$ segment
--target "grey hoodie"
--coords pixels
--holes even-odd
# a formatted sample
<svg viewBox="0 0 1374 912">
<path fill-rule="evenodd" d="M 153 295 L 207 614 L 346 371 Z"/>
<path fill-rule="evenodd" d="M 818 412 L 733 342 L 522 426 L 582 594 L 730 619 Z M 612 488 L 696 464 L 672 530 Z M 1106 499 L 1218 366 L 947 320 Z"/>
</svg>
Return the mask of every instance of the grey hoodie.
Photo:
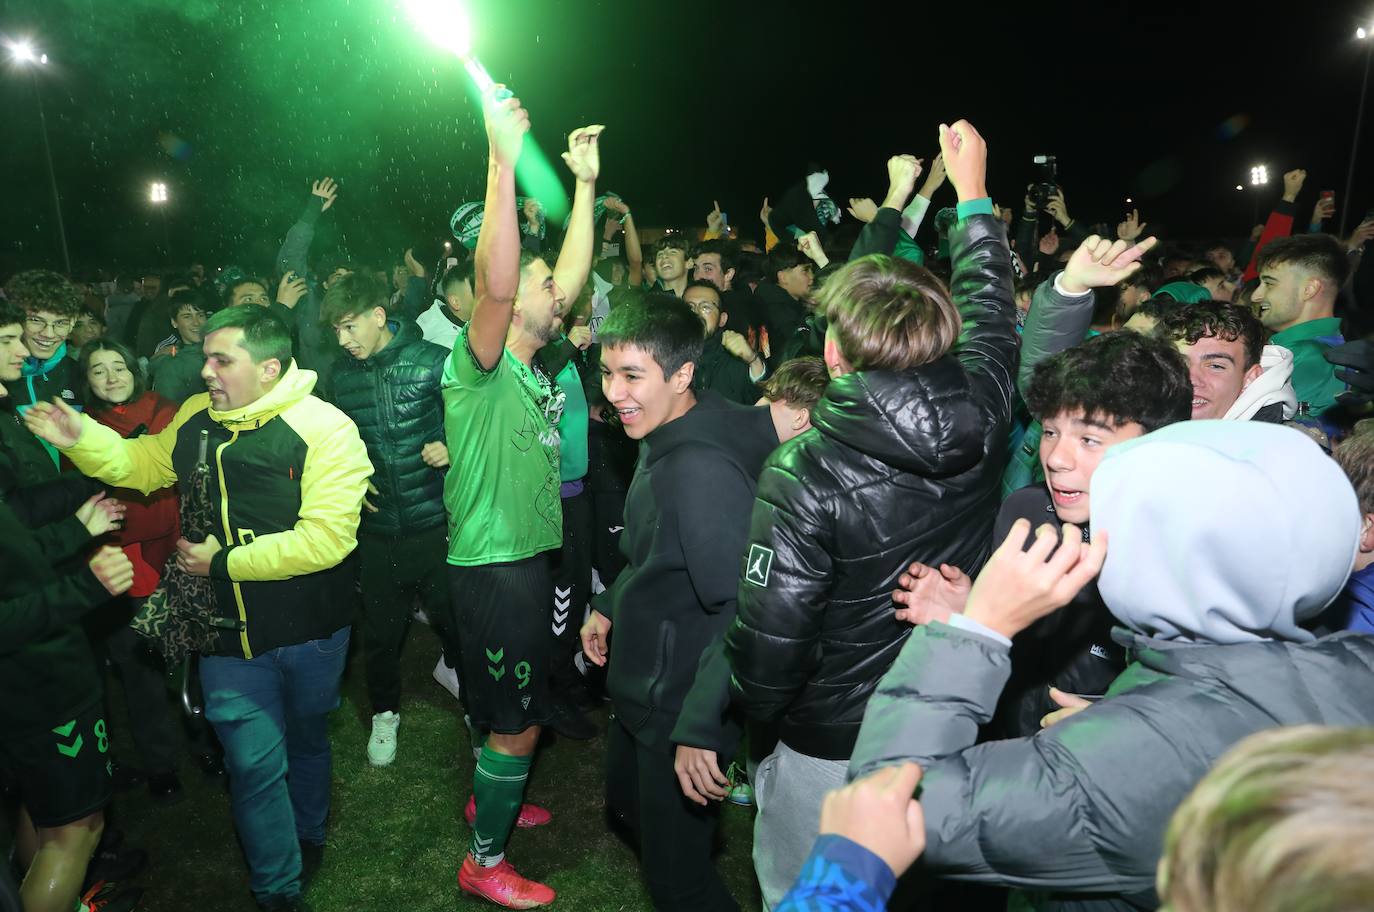
<svg viewBox="0 0 1374 912">
<path fill-rule="evenodd" d="M 1359 518 L 1351 485 L 1314 443 L 1292 428 L 1257 422 L 1181 422 L 1111 450 L 1093 477 L 1091 529 L 1109 535 L 1109 557 L 1098 584 L 1108 608 L 1132 629 L 1116 631 L 1134 659 L 1100 702 L 1032 737 L 977 744 L 978 728 L 989 720 L 1010 671 L 1008 646 L 976 630 L 936 623 L 916 628 L 869 702 L 850 766 L 851 778 L 910 759 L 924 767 L 921 794 L 928 847 L 916 870 L 959 879 L 1055 891 L 1054 908 L 1154 909 L 1153 878 L 1172 811 L 1226 750 L 1255 731 L 1296 724 L 1371 725 L 1374 717 L 1374 638 L 1348 632 L 1315 640 L 1296 625 L 1339 592 L 1352 563 Z"/>
</svg>

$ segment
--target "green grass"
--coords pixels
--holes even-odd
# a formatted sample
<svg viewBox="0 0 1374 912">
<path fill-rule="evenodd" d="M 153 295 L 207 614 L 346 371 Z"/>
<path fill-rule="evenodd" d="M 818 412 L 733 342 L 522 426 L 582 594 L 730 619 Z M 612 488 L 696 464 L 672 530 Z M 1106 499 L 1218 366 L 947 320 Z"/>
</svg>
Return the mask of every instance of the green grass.
<svg viewBox="0 0 1374 912">
<path fill-rule="evenodd" d="M 456 701 L 429 677 L 438 654 L 437 642 L 422 625 L 416 624 L 402 659 L 403 693 L 398 759 L 389 769 L 370 768 L 364 755 L 371 720 L 357 647 L 344 680 L 342 704 L 330 720 L 334 753 L 333 800 L 324 866 L 306 896 L 317 912 L 432 912 L 492 907 L 456 890 L 456 874 L 470 834 L 461 812 L 470 792 L 473 763 L 469 739 Z M 526 799 L 547 807 L 555 817 L 549 827 L 515 831 L 508 847 L 508 856 L 522 873 L 547 883 L 559 893 L 554 908 L 568 911 L 652 910 L 633 851 L 606 826 L 604 792 L 604 739 L 585 742 L 551 739 L 539 750 Z M 226 791 L 187 762 L 180 771 L 187 798 L 175 806 L 154 805 L 142 787 L 115 796 L 114 824 L 126 832 L 126 844 L 146 847 L 152 860 L 137 882 L 147 890 L 143 908 L 152 912 L 255 912 L 245 866 L 233 830 Z M 743 909 L 758 909 L 759 896 L 750 858 L 753 810 L 727 804 L 722 812 L 721 849 L 716 863 Z M 118 682 L 112 682 L 112 731 L 116 754 L 129 762 L 134 756 L 126 735 L 121 739 L 125 719 Z M 593 716 L 604 733 L 608 711 L 603 708 Z"/>
</svg>

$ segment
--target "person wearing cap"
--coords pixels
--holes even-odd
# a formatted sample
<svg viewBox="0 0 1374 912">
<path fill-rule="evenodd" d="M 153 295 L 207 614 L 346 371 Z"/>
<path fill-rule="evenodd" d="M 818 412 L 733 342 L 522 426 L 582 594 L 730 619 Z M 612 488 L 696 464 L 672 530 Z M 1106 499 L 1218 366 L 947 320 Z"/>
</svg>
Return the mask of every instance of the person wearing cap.
<svg viewBox="0 0 1374 912">
<path fill-rule="evenodd" d="M 1076 909 L 1156 908 L 1155 875 L 1170 814 L 1223 753 L 1248 735 L 1288 725 L 1374 725 L 1374 639 L 1350 631 L 1319 638 L 1304 627 L 1340 594 L 1356 556 L 1362 518 L 1355 492 L 1339 466 L 1299 431 L 1260 422 L 1182 421 L 1113 448 L 1093 475 L 1090 544 L 1069 524 L 1062 534 L 1019 520 L 979 575 L 963 613 L 916 628 L 869 702 L 849 769 L 851 780 L 909 760 L 923 767 L 921 802 L 928 841 L 921 870 L 936 876 L 1050 892 Z M 1101 700 L 1029 737 L 974 745 L 1010 673 L 1011 638 L 1064 604 L 1095 576 L 1104 602 L 1122 626 L 1113 633 L 1134 659 Z M 1302 497 L 1290 495 L 1300 478 Z"/>
</svg>

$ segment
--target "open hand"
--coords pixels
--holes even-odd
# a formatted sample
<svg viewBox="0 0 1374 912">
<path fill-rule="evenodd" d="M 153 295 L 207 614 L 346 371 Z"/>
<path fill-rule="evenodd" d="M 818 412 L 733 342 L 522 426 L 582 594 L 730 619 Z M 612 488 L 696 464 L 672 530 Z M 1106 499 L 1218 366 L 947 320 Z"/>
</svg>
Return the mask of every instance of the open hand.
<svg viewBox="0 0 1374 912">
<path fill-rule="evenodd" d="M 685 797 L 699 805 L 706 806 L 710 800 L 721 801 L 727 796 L 730 783 L 719 767 L 717 753 L 711 750 L 678 745 L 675 754 L 674 769 Z"/>
<path fill-rule="evenodd" d="M 965 617 L 1009 638 L 1066 604 L 1100 572 L 1107 553 L 1106 532 L 1094 533 L 1092 543 L 1084 543 L 1079 528 L 1067 523 L 1062 526 L 1062 543 L 1054 527 L 1047 523 L 1037 528 L 1034 543 L 1025 552 L 1021 548 L 1032 528 L 1028 519 L 1018 519 L 980 573 L 972 588 L 964 613 Z"/>
<path fill-rule="evenodd" d="M 1138 211 L 1134 208 L 1117 227 L 1117 238 L 1129 242 L 1134 242 L 1149 223 L 1140 221 Z"/>
<path fill-rule="evenodd" d="M 123 503 L 111 497 L 107 497 L 106 492 L 102 491 L 87 499 L 77 510 L 75 515 L 93 538 L 122 528 L 125 518 L 126 508 Z"/>
<path fill-rule="evenodd" d="M 24 412 L 23 421 L 29 432 L 51 444 L 58 449 L 64 449 L 75 445 L 79 440 L 83 429 L 81 415 L 59 398 L 55 398 L 52 403 L 38 402 Z"/>
<path fill-rule="evenodd" d="M 1142 256 L 1155 246 L 1157 239 L 1152 237 L 1132 246 L 1125 240 L 1110 241 L 1093 234 L 1086 239 L 1074 252 L 1065 267 L 1061 282 L 1063 290 L 1071 294 L 1081 294 L 1092 288 L 1116 285 L 1140 269 Z"/>
<path fill-rule="evenodd" d="M 914 561 L 898 580 L 899 588 L 893 592 L 893 601 L 900 606 L 895 613 L 896 619 L 915 625 L 925 624 L 934 621 L 947 622 L 952 614 L 963 612 L 973 581 L 960 569 L 944 563 L 937 568 Z"/>
<path fill-rule="evenodd" d="M 326 211 L 331 207 L 337 198 L 338 185 L 331 177 L 325 177 L 312 183 L 312 196 L 322 198 L 321 212 Z"/>
</svg>

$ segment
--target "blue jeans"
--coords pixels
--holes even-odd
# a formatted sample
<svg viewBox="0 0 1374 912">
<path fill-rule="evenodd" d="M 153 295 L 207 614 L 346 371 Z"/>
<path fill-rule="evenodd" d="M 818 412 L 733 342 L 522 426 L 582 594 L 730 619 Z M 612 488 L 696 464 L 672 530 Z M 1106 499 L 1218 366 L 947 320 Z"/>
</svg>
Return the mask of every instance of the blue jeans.
<svg viewBox="0 0 1374 912">
<path fill-rule="evenodd" d="M 250 887 L 256 898 L 299 895 L 301 860 L 298 840 L 322 845 L 330 800 L 331 754 L 328 732 L 328 714 L 339 705 L 339 690 L 351 629 L 345 626 L 327 638 L 274 649 L 249 660 L 234 657 L 204 656 L 199 663 L 207 716 L 224 748 L 235 825 L 250 869 Z"/>
</svg>

